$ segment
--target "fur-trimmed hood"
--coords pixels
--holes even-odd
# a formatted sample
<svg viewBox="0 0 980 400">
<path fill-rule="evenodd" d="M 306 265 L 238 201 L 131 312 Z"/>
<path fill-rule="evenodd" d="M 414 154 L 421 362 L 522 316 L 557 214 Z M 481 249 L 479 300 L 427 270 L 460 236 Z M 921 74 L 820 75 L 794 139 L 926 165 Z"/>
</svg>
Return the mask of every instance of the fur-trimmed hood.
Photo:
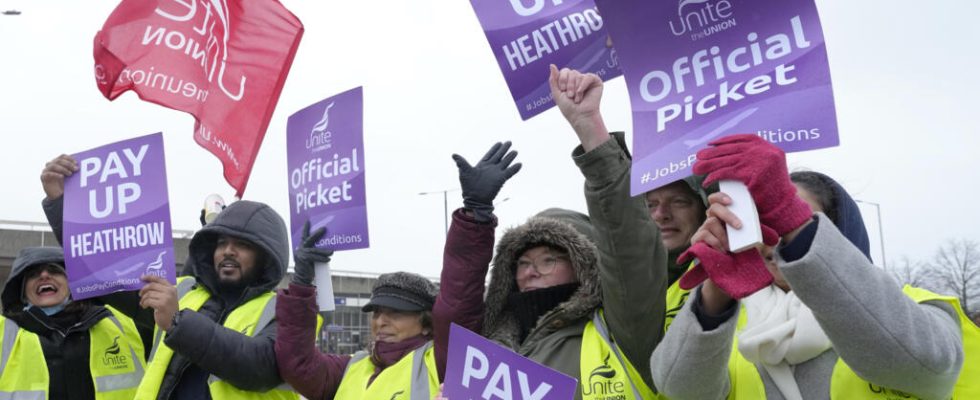
<svg viewBox="0 0 980 400">
<path fill-rule="evenodd" d="M 580 286 L 570 298 L 542 316 L 525 341 L 529 342 L 550 333 L 554 329 L 540 326 L 542 321 L 558 318 L 564 321 L 562 326 L 566 326 L 578 320 L 590 318 L 594 310 L 601 305 L 602 300 L 598 269 L 599 256 L 594 242 L 596 235 L 588 216 L 574 211 L 552 208 L 541 212 L 522 225 L 508 229 L 498 243 L 490 274 L 491 278 L 487 290 L 484 336 L 513 348 L 518 348 L 519 327 L 515 316 L 506 310 L 508 296 L 518 290 L 515 275 L 516 262 L 523 252 L 534 246 L 547 245 L 565 250 L 568 254 Z"/>
</svg>

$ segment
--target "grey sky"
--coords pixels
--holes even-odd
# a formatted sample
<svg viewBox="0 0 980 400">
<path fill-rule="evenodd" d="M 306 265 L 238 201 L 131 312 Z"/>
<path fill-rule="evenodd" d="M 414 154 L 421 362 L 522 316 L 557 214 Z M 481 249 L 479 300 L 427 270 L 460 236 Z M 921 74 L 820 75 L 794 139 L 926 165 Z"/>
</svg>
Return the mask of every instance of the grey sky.
<svg viewBox="0 0 980 400">
<path fill-rule="evenodd" d="M 528 216 L 553 205 L 585 211 L 581 176 L 568 157 L 577 140 L 556 109 L 525 122 L 521 121 L 468 1 L 311 1 L 287 0 L 282 2 L 306 25 L 306 31 L 256 163 L 245 198 L 268 203 L 287 216 L 285 145 L 286 118 L 300 108 L 356 86 L 365 86 L 365 151 L 371 248 L 336 254 L 333 268 L 374 272 L 409 270 L 437 277 L 444 239 L 442 195 L 419 196 L 418 192 L 457 188 L 456 168 L 449 155 L 455 152 L 476 159 L 495 141 L 512 140 L 525 167 L 502 191 L 497 213 L 503 228 L 523 222 Z M 980 34 L 975 27 L 980 4 L 966 0 L 928 2 L 818 0 L 831 65 L 842 147 L 789 155 L 791 167 L 819 170 L 837 178 L 856 198 L 881 204 L 888 259 L 929 257 L 946 237 L 979 238 L 980 214 L 960 203 L 979 197 L 976 151 L 980 148 L 980 122 L 976 119 Z M 4 140 L 0 168 L 4 197 L 0 220 L 43 221 L 39 175 L 44 162 L 61 153 L 72 153 L 111 142 L 163 130 L 172 215 L 175 229 L 194 229 L 205 196 L 215 191 L 229 200 L 234 192 L 222 179 L 219 161 L 192 141 L 193 116 L 140 101 L 131 92 L 110 103 L 97 91 L 92 74 L 92 39 L 117 1 L 0 0 L 0 10 L 20 9 L 22 16 L 0 16 L 0 134 Z M 622 77 L 606 84 L 602 108 L 609 129 L 631 131 L 628 97 Z M 876 263 L 881 262 L 874 208 L 862 205 Z M 459 191 L 449 193 L 450 211 L 461 204 Z"/>
</svg>

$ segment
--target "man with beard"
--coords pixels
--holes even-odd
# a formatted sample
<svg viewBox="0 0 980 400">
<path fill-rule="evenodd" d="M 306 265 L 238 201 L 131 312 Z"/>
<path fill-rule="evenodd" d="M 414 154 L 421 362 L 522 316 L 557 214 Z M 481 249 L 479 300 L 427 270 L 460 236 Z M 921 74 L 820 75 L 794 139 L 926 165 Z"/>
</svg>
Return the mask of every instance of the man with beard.
<svg viewBox="0 0 980 400">
<path fill-rule="evenodd" d="M 147 284 L 138 294 L 129 291 L 101 298 L 136 320 L 139 325 L 156 325 L 148 367 L 136 395 L 135 399 L 295 399 L 299 397 L 279 378 L 274 349 L 276 331 L 274 289 L 286 272 L 288 252 L 287 231 L 282 218 L 266 204 L 239 200 L 225 208 L 212 222 L 196 232 L 190 243 L 188 259 L 176 286 L 159 277 L 143 276 Z M 48 220 L 60 241 L 64 179 L 77 171 L 77 164 L 70 156 L 62 155 L 47 164 L 40 178 L 47 196 L 43 204 Z"/>
</svg>

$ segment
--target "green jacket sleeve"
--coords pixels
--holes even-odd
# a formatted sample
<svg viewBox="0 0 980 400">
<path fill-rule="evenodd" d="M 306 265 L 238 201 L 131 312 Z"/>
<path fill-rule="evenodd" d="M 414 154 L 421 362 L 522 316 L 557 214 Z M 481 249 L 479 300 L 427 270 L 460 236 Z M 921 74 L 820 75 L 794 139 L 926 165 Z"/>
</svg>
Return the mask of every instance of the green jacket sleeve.
<svg viewBox="0 0 980 400">
<path fill-rule="evenodd" d="M 584 190 L 590 217 L 598 236 L 597 246 L 600 254 L 599 270 L 605 316 L 614 339 L 649 386 L 653 387 L 648 361 L 653 351 L 662 338 L 665 309 L 667 281 L 667 252 L 662 243 L 659 230 L 650 217 L 643 197 L 630 197 L 630 179 L 631 161 L 622 132 L 612 133 L 614 137 L 586 154 L 580 146 L 573 151 L 573 159 L 586 178 Z"/>
</svg>

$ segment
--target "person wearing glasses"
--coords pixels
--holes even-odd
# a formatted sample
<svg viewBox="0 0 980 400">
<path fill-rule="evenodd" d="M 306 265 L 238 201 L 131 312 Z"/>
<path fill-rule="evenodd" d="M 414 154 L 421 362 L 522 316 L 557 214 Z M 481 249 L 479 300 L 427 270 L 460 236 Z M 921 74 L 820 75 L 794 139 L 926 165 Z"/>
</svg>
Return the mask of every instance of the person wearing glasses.
<svg viewBox="0 0 980 400">
<path fill-rule="evenodd" d="M 663 324 L 666 283 L 666 250 L 661 246 L 631 246 L 631 252 L 623 253 L 614 238 L 645 243 L 661 243 L 642 197 L 628 197 L 628 176 L 622 168 L 609 168 L 607 162 L 618 159 L 619 143 L 610 140 L 608 144 L 576 159 L 586 176 L 586 197 L 593 219 L 579 212 L 555 208 L 542 211 L 523 224 L 506 230 L 493 255 L 494 233 L 497 222 L 492 202 L 505 182 L 520 170 L 522 164 L 511 165 L 517 154 L 508 143 L 496 143 L 475 166 L 455 154 L 465 206 L 455 211 L 446 242 L 440 288 L 433 311 L 436 347 L 445 349 L 450 322 L 455 322 L 545 366 L 579 379 L 575 399 L 621 398 L 626 399 L 654 399 L 647 361 L 659 339 Z M 615 179 L 603 179 L 609 170 L 622 173 Z M 634 237 L 619 238 L 621 232 L 641 232 Z M 489 268 L 490 283 L 483 286 Z M 617 167 L 629 165 L 614 162 Z"/>
</svg>

